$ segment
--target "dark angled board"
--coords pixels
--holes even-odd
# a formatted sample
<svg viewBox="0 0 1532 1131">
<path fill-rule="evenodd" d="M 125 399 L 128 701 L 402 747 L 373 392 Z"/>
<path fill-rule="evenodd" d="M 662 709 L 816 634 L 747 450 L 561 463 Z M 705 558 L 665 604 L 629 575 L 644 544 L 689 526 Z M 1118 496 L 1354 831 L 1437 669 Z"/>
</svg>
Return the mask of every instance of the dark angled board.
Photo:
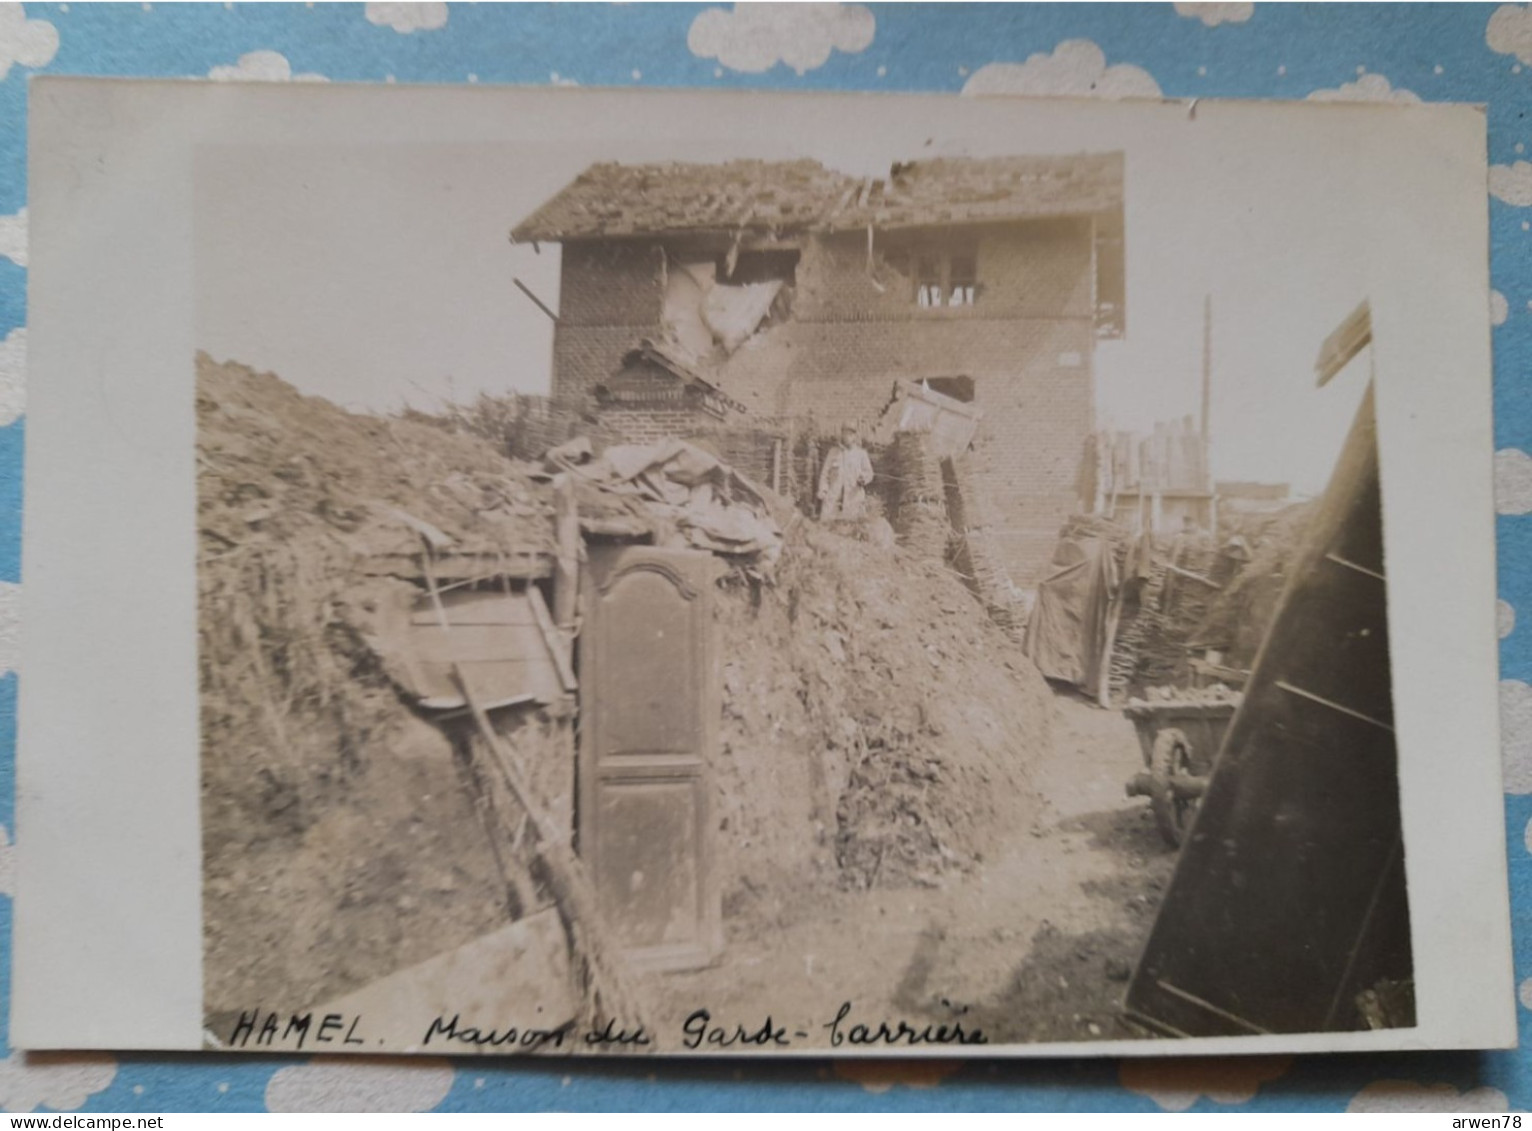
<svg viewBox="0 0 1532 1131">
<path fill-rule="evenodd" d="M 1369 386 L 1264 643 L 1126 997 L 1128 1015 L 1162 1032 L 1195 1037 L 1365 1028 L 1356 996 L 1383 981 L 1406 982 L 1411 976 L 1408 903 L 1405 889 L 1389 664 L 1381 504 L 1373 394 Z"/>
</svg>

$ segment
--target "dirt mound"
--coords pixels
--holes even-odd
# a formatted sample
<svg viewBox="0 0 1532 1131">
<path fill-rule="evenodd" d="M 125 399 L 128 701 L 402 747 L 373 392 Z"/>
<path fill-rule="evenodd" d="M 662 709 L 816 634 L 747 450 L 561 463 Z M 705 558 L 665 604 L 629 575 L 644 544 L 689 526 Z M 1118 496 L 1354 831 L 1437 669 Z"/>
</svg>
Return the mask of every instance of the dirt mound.
<svg viewBox="0 0 1532 1131">
<path fill-rule="evenodd" d="M 307 1006 L 483 934 L 506 920 L 505 888 L 441 732 L 406 709 L 354 627 L 364 606 L 407 582 L 361 574 L 357 565 L 371 555 L 418 552 L 422 535 L 393 511 L 420 516 L 461 546 L 484 552 L 550 546 L 547 510 L 525 478 L 484 443 L 417 423 L 354 415 L 318 398 L 303 397 L 277 377 L 198 357 L 199 577 L 205 941 L 208 1010 L 249 1008 L 267 1002 Z"/>
<path fill-rule="evenodd" d="M 800 521 L 790 524 L 775 586 L 750 586 L 736 580 L 720 611 L 728 647 L 723 672 L 725 722 L 719 770 L 722 834 L 735 883 L 735 911 L 758 905 L 769 919 L 803 898 L 806 877 L 853 888 L 935 883 L 944 873 L 978 864 L 1004 833 L 1029 822 L 1040 805 L 1028 772 L 1049 739 L 1051 696 L 1035 668 L 950 570 Z"/>
<path fill-rule="evenodd" d="M 513 902 L 447 735 L 414 713 L 364 638 L 371 608 L 420 592 L 413 582 L 364 565 L 419 557 L 423 537 L 487 559 L 552 547 L 550 491 L 529 466 L 503 457 L 491 443 L 426 422 L 357 415 L 298 393 L 275 376 L 198 356 L 199 602 L 207 1010 L 316 1004 L 486 933 L 508 920 Z M 1027 770 L 1046 739 L 1052 704 L 1040 676 L 949 570 L 796 520 L 771 580 L 740 567 L 726 577 L 715 605 L 721 626 L 724 715 L 717 769 L 719 874 L 728 915 L 780 915 L 816 890 L 932 883 L 945 872 L 970 867 L 1038 807 Z"/>
</svg>

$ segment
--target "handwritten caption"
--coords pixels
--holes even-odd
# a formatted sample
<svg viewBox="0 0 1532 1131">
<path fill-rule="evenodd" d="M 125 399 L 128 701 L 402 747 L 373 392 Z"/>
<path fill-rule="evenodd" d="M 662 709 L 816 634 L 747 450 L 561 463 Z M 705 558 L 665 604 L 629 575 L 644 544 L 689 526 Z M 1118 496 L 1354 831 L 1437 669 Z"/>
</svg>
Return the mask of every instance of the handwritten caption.
<svg viewBox="0 0 1532 1131">
<path fill-rule="evenodd" d="M 796 1047 L 845 1048 L 983 1045 L 990 1042 L 981 1029 L 956 1023 L 916 1023 L 900 1018 L 867 1018 L 858 1012 L 853 1002 L 845 1000 L 828 1022 L 793 1028 L 775 1021 L 772 1016 L 743 1022 L 718 1017 L 706 1007 L 693 1010 L 663 1047 L 691 1051 L 737 1049 L 755 1051 Z M 424 1029 L 419 1048 L 455 1046 L 521 1052 L 562 1049 L 653 1050 L 659 1047 L 658 1035 L 641 1026 L 626 1026 L 614 1019 L 594 1027 L 581 1028 L 573 1022 L 546 1028 L 509 1025 L 489 1028 L 465 1023 L 461 1014 L 436 1016 Z M 273 1048 L 303 1050 L 308 1045 L 376 1046 L 384 1043 L 381 1038 L 369 1039 L 362 1015 L 300 1013 L 254 1010 L 241 1013 L 233 1024 L 225 1048 Z"/>
</svg>

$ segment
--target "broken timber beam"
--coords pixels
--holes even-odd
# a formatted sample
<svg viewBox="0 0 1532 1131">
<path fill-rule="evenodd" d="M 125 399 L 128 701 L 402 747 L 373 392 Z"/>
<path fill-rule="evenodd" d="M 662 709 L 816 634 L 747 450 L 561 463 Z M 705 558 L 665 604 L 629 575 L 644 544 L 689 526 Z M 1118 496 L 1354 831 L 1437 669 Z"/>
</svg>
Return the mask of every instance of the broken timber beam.
<svg viewBox="0 0 1532 1131">
<path fill-rule="evenodd" d="M 570 641 L 555 625 L 541 592 L 536 586 L 529 586 L 527 591 L 534 618 L 559 676 L 561 686 L 566 693 L 573 693 L 578 687 L 570 656 Z"/>
<path fill-rule="evenodd" d="M 514 285 L 520 290 L 546 315 L 556 324 L 560 321 L 559 316 L 547 305 L 524 283 L 518 278 L 513 278 Z"/>
<path fill-rule="evenodd" d="M 584 958 L 592 1016 L 589 1020 L 597 1030 L 608 1020 L 631 1032 L 641 1028 L 652 1034 L 646 1007 L 630 980 L 624 960 L 613 944 L 614 936 L 601 915 L 597 894 L 582 861 L 574 853 L 547 814 L 547 807 L 533 794 L 528 775 L 514 749 L 495 729 L 474 696 L 458 664 L 453 665 L 453 676 L 491 755 L 491 761 L 529 818 L 538 843 L 533 852 L 542 862 L 562 922 L 571 942 L 572 958 Z"/>
</svg>

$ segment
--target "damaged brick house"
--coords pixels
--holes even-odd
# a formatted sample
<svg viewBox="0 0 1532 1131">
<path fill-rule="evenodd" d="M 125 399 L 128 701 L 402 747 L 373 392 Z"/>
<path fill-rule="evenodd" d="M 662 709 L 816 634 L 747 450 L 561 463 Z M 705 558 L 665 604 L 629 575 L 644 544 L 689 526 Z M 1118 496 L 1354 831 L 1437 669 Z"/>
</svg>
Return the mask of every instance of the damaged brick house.
<svg viewBox="0 0 1532 1131">
<path fill-rule="evenodd" d="M 872 430 L 900 382 L 920 383 L 983 411 L 969 461 L 989 544 L 1018 584 L 1031 585 L 1044 572 L 1062 522 L 1081 505 L 1083 462 L 1094 425 L 1094 345 L 1124 331 L 1123 157 L 1114 153 L 1057 157 L 943 158 L 897 164 L 881 179 L 851 177 L 809 160 L 711 164 L 593 165 L 514 229 L 513 241 L 562 244 L 562 281 L 554 345 L 553 396 L 592 405 L 635 441 L 702 431 L 752 430 L 783 435 L 804 425 L 826 436 L 848 423 Z"/>
</svg>

